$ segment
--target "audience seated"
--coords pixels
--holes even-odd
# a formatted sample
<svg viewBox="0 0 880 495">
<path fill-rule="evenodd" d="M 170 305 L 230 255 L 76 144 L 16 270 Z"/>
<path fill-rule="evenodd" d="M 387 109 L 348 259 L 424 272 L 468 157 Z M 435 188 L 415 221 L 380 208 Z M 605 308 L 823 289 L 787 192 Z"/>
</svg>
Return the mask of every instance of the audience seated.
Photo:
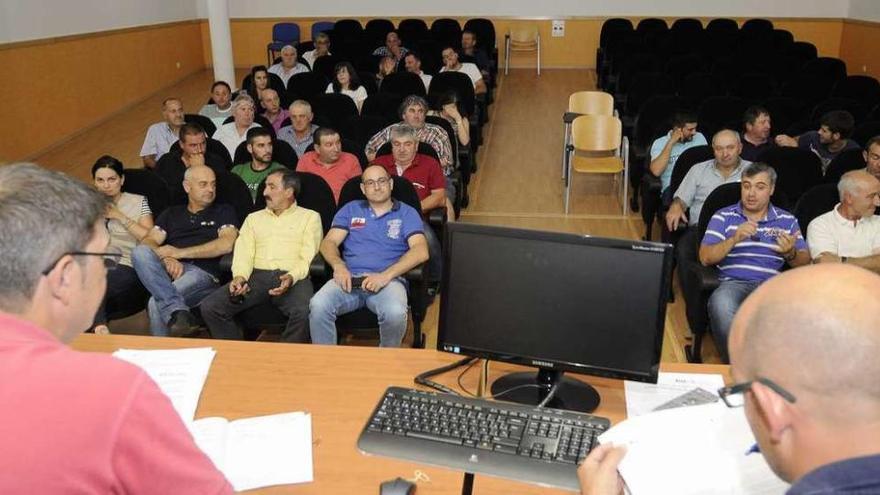
<svg viewBox="0 0 880 495">
<path fill-rule="evenodd" d="M 392 154 L 378 157 L 372 163 L 385 167 L 390 176 L 402 176 L 412 183 L 419 197 L 423 217 L 436 208 L 447 208 L 447 218 L 454 219 L 455 215 L 451 204 L 446 197 L 446 181 L 439 163 L 432 157 L 417 153 L 418 143 L 415 129 L 405 124 L 398 124 L 391 131 Z M 432 282 L 440 281 L 442 269 L 441 246 L 438 237 L 425 220 L 423 229 L 428 245 L 430 257 L 428 280 Z"/>
<path fill-rule="evenodd" d="M 197 329 L 195 320 L 189 309 L 195 307 L 218 286 L 220 257 L 232 251 L 238 233 L 236 212 L 230 205 L 215 204 L 216 178 L 214 172 L 206 166 L 192 166 L 186 170 L 184 185 L 188 198 L 188 204 L 171 206 L 158 217 L 155 227 L 132 252 L 133 265 L 142 283 L 152 295 L 148 304 L 151 335 L 191 336 Z"/>
<path fill-rule="evenodd" d="M 205 165 L 211 168 L 217 174 L 226 173 L 224 166 L 225 161 L 221 158 L 206 151 L 206 138 L 204 130 L 196 123 L 182 125 L 179 135 L 180 152 L 169 153 L 162 157 L 156 167 L 156 174 L 163 179 L 168 187 L 172 204 L 184 204 L 187 200 L 183 185 L 185 171 L 191 167 Z"/>
<path fill-rule="evenodd" d="M 875 136 L 866 143 L 864 154 L 864 158 L 866 162 L 866 171 L 873 175 L 880 180 L 880 136 Z"/>
<path fill-rule="evenodd" d="M 262 91 L 261 100 L 263 111 L 262 115 L 271 123 L 275 131 L 280 131 L 283 122 L 290 117 L 288 110 L 281 108 L 280 98 L 276 91 L 270 88 L 268 88 Z"/>
<path fill-rule="evenodd" d="M 321 177 L 330 187 L 334 196 L 334 200 L 338 203 L 341 191 L 344 185 L 348 180 L 361 174 L 361 168 L 357 157 L 351 153 L 343 152 L 341 139 L 339 134 L 336 130 L 322 126 L 315 131 L 313 150 L 305 153 L 299 160 L 296 170 L 300 172 L 312 173 Z"/>
<path fill-rule="evenodd" d="M 712 216 L 700 245 L 699 258 L 703 266 L 717 266 L 720 271 L 720 285 L 710 296 L 708 304 L 710 325 L 716 345 L 724 361 L 728 361 L 727 342 L 733 317 L 745 298 L 762 283 L 779 272 L 786 263 L 794 268 L 811 262 L 809 253 L 796 218 L 790 213 L 773 205 L 770 201 L 776 182 L 775 169 L 757 161 L 745 167 L 742 172 L 741 200 L 736 204 L 720 209 Z"/>
<path fill-rule="evenodd" d="M 105 227 L 106 197 L 80 180 L 26 163 L 0 167 L 0 311 L 0 378 L 4 405 L 0 410 L 0 433 L 5 440 L 0 459 L 4 471 L 0 479 L 0 492 L 7 494 L 100 493 L 192 493 L 233 494 L 232 487 L 195 442 L 171 402 L 142 369 L 106 354 L 74 351 L 65 346 L 90 325 L 103 296 L 108 267 L 119 255 L 87 256 L 81 253 L 105 254 L 109 240 Z"/>
<path fill-rule="evenodd" d="M 351 98 L 356 105 L 358 112 L 360 112 L 363 104 L 368 95 L 366 89 L 361 83 L 357 72 L 351 63 L 347 62 L 340 62 L 334 67 L 335 79 L 326 87 L 326 93 L 341 93 Z"/>
<path fill-rule="evenodd" d="M 329 55 L 331 55 L 330 49 L 330 37 L 324 32 L 320 32 L 315 36 L 314 43 L 315 48 L 302 54 L 303 59 L 309 64 L 310 68 L 314 69 L 315 60 L 319 57 Z"/>
<path fill-rule="evenodd" d="M 816 131 L 810 131 L 796 137 L 791 137 L 783 134 L 776 137 L 776 144 L 780 146 L 797 147 L 809 150 L 816 154 L 821 160 L 824 173 L 833 158 L 843 151 L 850 149 L 858 149 L 859 145 L 854 141 L 848 139 L 854 128 L 854 118 L 848 111 L 836 110 L 824 114 L 820 120 L 820 128 Z"/>
<path fill-rule="evenodd" d="M 426 95 L 430 88 L 430 83 L 433 76 L 425 73 L 424 72 L 421 67 L 421 57 L 415 52 L 409 52 L 404 59 L 405 67 L 406 71 L 419 75 L 425 87 Z"/>
<path fill-rule="evenodd" d="M 453 173 L 455 160 L 452 154 L 452 150 L 447 133 L 442 127 L 424 122 L 428 107 L 426 99 L 416 96 L 408 96 L 403 101 L 399 110 L 402 122 L 415 129 L 418 140 L 429 144 L 438 153 L 444 173 L 447 177 Z M 368 142 L 365 148 L 365 153 L 370 161 L 375 160 L 378 149 L 391 140 L 391 129 L 398 124 L 392 124 L 373 136 Z"/>
<path fill-rule="evenodd" d="M 440 111 L 433 110 L 429 110 L 427 114 L 438 116 L 449 122 L 452 127 L 459 144 L 463 146 L 468 146 L 470 142 L 470 124 L 468 119 L 462 115 L 459 106 L 459 101 L 457 93 L 453 91 L 447 91 L 436 101 Z"/>
<path fill-rule="evenodd" d="M 820 494 L 880 494 L 880 461 L 877 422 L 880 400 L 876 377 L 880 374 L 880 334 L 876 329 L 880 307 L 872 296 L 880 292 L 880 279 L 867 271 L 835 264 L 802 268 L 784 273 L 765 283 L 744 302 L 734 321 L 729 343 L 732 385 L 721 390 L 720 395 L 729 407 L 742 407 L 761 453 L 777 476 L 792 485 L 786 493 L 790 495 Z M 626 453 L 624 447 L 604 444 L 591 452 L 578 470 L 583 495 L 623 495 L 623 485 L 616 468 Z M 725 468 L 717 465 L 708 465 L 700 469 Z"/>
<path fill-rule="evenodd" d="M 400 39 L 396 31 L 391 31 L 386 34 L 385 45 L 377 48 L 373 51 L 373 55 L 384 57 L 390 57 L 396 65 L 405 57 L 409 50 L 401 45 Z"/>
<path fill-rule="evenodd" d="M 145 168 L 154 169 L 159 159 L 168 152 L 177 138 L 180 127 L 184 124 L 184 110 L 181 101 L 176 98 L 167 98 L 162 105 L 163 122 L 152 124 L 148 129 L 140 154 Z"/>
<path fill-rule="evenodd" d="M 289 107 L 289 113 L 291 121 L 291 125 L 284 126 L 277 132 L 277 138 L 287 142 L 296 152 L 298 157 L 302 157 L 309 149 L 313 143 L 313 133 L 319 126 L 312 124 L 313 114 L 311 106 L 309 102 L 305 100 L 294 100 Z"/>
<path fill-rule="evenodd" d="M 776 146 L 775 142 L 771 137 L 771 117 L 768 110 L 759 106 L 752 106 L 747 109 L 743 116 L 742 151 L 741 155 L 745 159 L 753 162 L 758 160 L 759 155 L 766 149 Z"/>
<path fill-rule="evenodd" d="M 266 109 L 262 103 L 264 90 L 270 89 L 269 76 L 267 68 L 262 65 L 252 67 L 251 72 L 250 85 L 245 88 L 247 94 L 251 97 L 255 104 L 255 110 L 257 114 L 263 114 Z"/>
<path fill-rule="evenodd" d="M 264 192 L 267 208 L 249 215 L 243 224 L 234 248 L 231 282 L 215 291 L 203 301 L 200 307 L 201 313 L 213 337 L 223 339 L 243 339 L 243 331 L 235 319 L 236 315 L 252 307 L 271 301 L 289 319 L 281 337 L 282 342 L 308 343 L 309 339 L 308 320 L 309 302 L 314 292 L 309 276 L 310 263 L 318 251 L 323 232 L 319 213 L 297 206 L 296 199 L 300 189 L 299 177 L 291 170 L 283 168 L 268 175 Z"/>
<path fill-rule="evenodd" d="M 474 92 L 476 96 L 487 92 L 487 87 L 482 74 L 475 64 L 468 62 L 463 63 L 459 61 L 459 55 L 455 48 L 451 46 L 446 46 L 441 53 L 444 66 L 440 70 L 440 72 L 461 72 L 467 75 L 471 80 L 474 86 Z"/>
<path fill-rule="evenodd" d="M 220 126 L 212 137 L 222 143 L 228 151 L 230 157 L 234 157 L 236 149 L 246 138 L 247 131 L 255 127 L 260 127 L 254 122 L 255 110 L 255 106 L 251 97 L 243 93 L 237 97 L 232 104 L 233 121 Z"/>
<path fill-rule="evenodd" d="M 692 147 L 706 145 L 707 142 L 703 134 L 697 131 L 698 124 L 696 114 L 689 111 L 677 111 L 673 117 L 672 122 L 672 128 L 667 134 L 656 139 L 652 144 L 650 151 L 651 161 L 649 167 L 651 173 L 655 176 L 660 178 L 661 184 L 661 193 L 664 205 L 669 205 L 672 200 L 672 193 L 669 189 L 673 169 L 678 158 L 683 152 Z"/>
<path fill-rule="evenodd" d="M 272 160 L 273 154 L 273 145 L 271 132 L 261 127 L 254 127 L 247 132 L 247 149 L 252 158 L 251 163 L 244 163 L 234 166 L 231 172 L 241 178 L 248 187 L 254 202 L 260 184 L 272 173 L 285 167 L 279 163 Z"/>
<path fill-rule="evenodd" d="M 483 77 L 484 81 L 488 81 L 490 77 L 490 59 L 486 51 L 482 48 L 477 46 L 477 37 L 475 33 L 468 30 L 463 30 L 461 37 L 461 42 L 462 56 L 466 56 L 470 58 L 480 71 Z"/>
<path fill-rule="evenodd" d="M 286 88 L 288 82 L 293 75 L 305 72 L 309 72 L 309 68 L 297 61 L 297 49 L 292 45 L 285 45 L 281 51 L 281 61 L 271 66 L 268 71 L 277 75 L 281 78 Z"/>
<path fill-rule="evenodd" d="M 347 202 L 337 213 L 330 230 L 320 245 L 321 254 L 333 270 L 333 276 L 312 298 L 310 304 L 310 330 L 312 343 L 330 345 L 337 344 L 336 317 L 366 306 L 377 315 L 380 329 L 380 345 L 384 347 L 396 347 L 400 345 L 405 334 L 407 325 L 407 292 L 401 276 L 409 270 L 426 261 L 429 257 L 419 213 L 414 208 L 391 199 L 392 179 L 383 166 L 369 166 L 362 175 L 362 189 L 368 200 Z"/>
<path fill-rule="evenodd" d="M 107 289 L 102 302 L 98 309 L 92 326 L 96 335 L 109 333 L 105 308 L 108 301 L 130 292 L 132 288 L 141 284 L 132 266 L 131 253 L 133 248 L 147 235 L 154 225 L 152 213 L 146 197 L 121 191 L 125 178 L 122 162 L 111 156 L 105 155 L 97 160 L 92 168 L 92 176 L 96 189 L 106 196 L 109 201 L 104 215 L 105 223 L 110 239 L 109 248 L 118 251 L 121 255 L 115 268 L 107 272 Z"/>
<path fill-rule="evenodd" d="M 211 92 L 211 97 L 212 103 L 206 104 L 200 109 L 199 114 L 210 118 L 216 127 L 222 126 L 224 122 L 232 113 L 231 97 L 232 93 L 230 86 L 225 81 L 217 81 L 212 85 Z"/>
<path fill-rule="evenodd" d="M 811 256 L 815 263 L 835 262 L 848 263 L 876 272 L 880 272 L 880 218 L 874 214 L 876 208 L 880 206 L 880 180 L 864 170 L 856 170 L 845 173 L 838 184 L 840 202 L 830 211 L 812 220 L 807 228 L 807 237 Z"/>
</svg>

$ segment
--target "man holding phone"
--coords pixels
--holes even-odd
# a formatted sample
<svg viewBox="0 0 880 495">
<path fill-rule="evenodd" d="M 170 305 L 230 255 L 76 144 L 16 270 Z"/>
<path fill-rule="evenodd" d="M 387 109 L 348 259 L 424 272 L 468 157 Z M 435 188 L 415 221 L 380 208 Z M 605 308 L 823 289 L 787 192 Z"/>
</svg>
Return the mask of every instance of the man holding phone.
<svg viewBox="0 0 880 495">
<path fill-rule="evenodd" d="M 673 117 L 671 130 L 666 134 L 656 139 L 652 144 L 650 154 L 651 159 L 650 166 L 650 172 L 655 176 L 660 178 L 661 184 L 661 194 L 664 206 L 668 206 L 672 200 L 672 193 L 669 189 L 673 169 L 678 158 L 683 152 L 690 148 L 707 144 L 707 140 L 697 129 L 697 115 L 689 111 L 677 111 Z"/>
</svg>

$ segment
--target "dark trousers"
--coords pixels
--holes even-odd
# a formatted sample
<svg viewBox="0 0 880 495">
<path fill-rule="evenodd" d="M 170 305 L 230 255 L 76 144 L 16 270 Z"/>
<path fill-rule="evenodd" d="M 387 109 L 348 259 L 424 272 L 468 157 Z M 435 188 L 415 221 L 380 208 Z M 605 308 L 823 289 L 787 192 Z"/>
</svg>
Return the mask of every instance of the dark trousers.
<svg viewBox="0 0 880 495">
<path fill-rule="evenodd" d="M 96 313 L 93 326 L 107 323 L 106 308 L 108 301 L 125 295 L 135 287 L 140 284 L 137 274 L 133 268 L 128 266 L 119 264 L 114 269 L 107 271 L 107 285 L 105 294 L 101 304 Z"/>
<path fill-rule="evenodd" d="M 249 291 L 240 303 L 235 303 L 230 299 L 228 283 L 204 299 L 200 305 L 200 311 L 214 338 L 223 339 L 244 339 L 243 330 L 239 322 L 235 321 L 235 316 L 250 308 L 269 302 L 276 306 L 289 319 L 281 336 L 283 342 L 309 342 L 309 302 L 313 294 L 313 286 L 309 278 L 298 281 L 280 296 L 271 296 L 268 291 L 280 286 L 280 277 L 286 272 L 279 270 L 259 270 L 255 269 L 248 280 Z"/>
</svg>

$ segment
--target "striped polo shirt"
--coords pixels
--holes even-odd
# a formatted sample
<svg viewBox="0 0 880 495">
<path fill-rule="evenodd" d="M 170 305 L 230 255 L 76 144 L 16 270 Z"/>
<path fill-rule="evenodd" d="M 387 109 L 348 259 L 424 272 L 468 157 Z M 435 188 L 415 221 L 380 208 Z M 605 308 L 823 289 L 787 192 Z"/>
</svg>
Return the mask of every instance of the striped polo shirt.
<svg viewBox="0 0 880 495">
<path fill-rule="evenodd" d="M 720 280 L 764 281 L 779 273 L 785 262 L 781 253 L 775 251 L 778 236 L 783 232 L 796 235 L 795 249 L 799 251 L 807 249 L 807 245 L 803 238 L 797 219 L 789 212 L 770 204 L 766 217 L 758 222 L 757 233 L 749 239 L 739 242 L 718 265 L 721 273 Z M 712 245 L 720 243 L 733 236 L 740 225 L 748 221 L 742 209 L 741 201 L 733 205 L 719 209 L 712 217 L 702 240 L 702 245 Z"/>
</svg>

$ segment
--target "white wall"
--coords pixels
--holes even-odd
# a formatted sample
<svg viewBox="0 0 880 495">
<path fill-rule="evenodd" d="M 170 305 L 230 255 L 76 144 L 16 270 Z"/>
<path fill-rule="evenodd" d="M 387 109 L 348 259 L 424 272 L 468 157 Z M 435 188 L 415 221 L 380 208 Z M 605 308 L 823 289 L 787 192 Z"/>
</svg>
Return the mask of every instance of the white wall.
<svg viewBox="0 0 880 495">
<path fill-rule="evenodd" d="M 46 38 L 176 21 L 194 19 L 198 17 L 197 0 L 0 0 L 0 43 Z"/>
<path fill-rule="evenodd" d="M 535 18 L 560 18 L 568 16 L 658 16 L 681 17 L 687 16 L 706 17 L 730 16 L 735 17 L 818 17 L 841 18 L 848 16 L 849 0 L 624 0 L 482 0 L 450 0 L 436 1 L 414 0 L 405 1 L 393 0 L 230 0 L 230 18 L 255 17 L 307 17 L 324 16 L 331 17 L 350 16 L 354 17 L 395 16 L 517 16 Z M 206 17 L 205 0 L 197 0 L 199 17 Z M 877 0 L 863 0 L 868 4 Z"/>
<path fill-rule="evenodd" d="M 880 3 L 876 0 L 850 0 L 850 3 L 848 17 L 855 19 L 878 22 L 880 22 Z"/>
</svg>

